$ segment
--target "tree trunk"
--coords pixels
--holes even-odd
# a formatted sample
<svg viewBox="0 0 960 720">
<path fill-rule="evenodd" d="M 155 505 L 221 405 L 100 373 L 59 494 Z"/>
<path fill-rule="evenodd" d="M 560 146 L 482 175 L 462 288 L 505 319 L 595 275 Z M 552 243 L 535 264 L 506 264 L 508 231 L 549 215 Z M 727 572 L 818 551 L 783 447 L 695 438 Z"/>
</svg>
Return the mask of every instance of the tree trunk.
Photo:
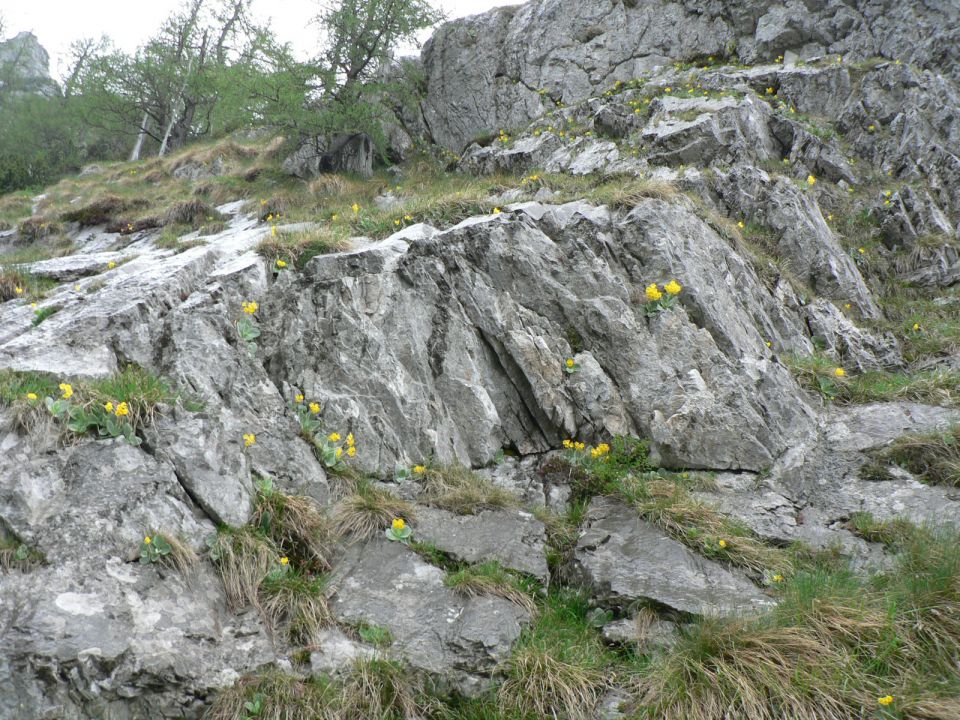
<svg viewBox="0 0 960 720">
<path fill-rule="evenodd" d="M 147 133 L 149 119 L 149 115 L 145 113 L 138 135 L 137 140 L 130 157 L 130 162 L 139 161 L 143 143 Z"/>
</svg>

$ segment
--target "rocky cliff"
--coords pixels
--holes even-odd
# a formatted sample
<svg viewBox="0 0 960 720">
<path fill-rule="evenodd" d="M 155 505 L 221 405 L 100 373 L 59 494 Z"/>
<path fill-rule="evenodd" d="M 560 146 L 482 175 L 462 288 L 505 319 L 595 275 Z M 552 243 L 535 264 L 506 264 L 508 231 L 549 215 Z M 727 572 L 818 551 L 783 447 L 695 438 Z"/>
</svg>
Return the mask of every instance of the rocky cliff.
<svg viewBox="0 0 960 720">
<path fill-rule="evenodd" d="M 38 39 L 31 32 L 22 32 L 11 38 L 0 42 L 0 92 L 8 91 L 47 94 L 56 93 L 56 86 L 50 75 L 49 68 L 49 54 L 39 43 Z"/>
<path fill-rule="evenodd" d="M 655 708 L 669 718 L 693 716 L 646 681 L 631 652 L 658 663 L 693 623 L 771 613 L 828 561 L 874 574 L 892 566 L 915 525 L 960 522 L 959 478 L 883 454 L 903 439 L 960 424 L 960 295 L 960 99 L 957 6 L 946 3 L 661 3 L 537 1 L 444 25 L 423 52 L 422 120 L 434 141 L 459 151 L 435 196 L 426 197 L 426 160 L 366 182 L 335 176 L 278 190 L 268 185 L 270 152 L 220 145 L 195 157 L 94 169 L 35 198 L 18 224 L 0 232 L 0 250 L 17 259 L 0 312 L 0 555 L 0 716 L 14 718 L 448 717 L 435 698 L 496 698 L 497 717 L 621 717 Z M 700 704 L 704 718 L 856 717 L 884 688 L 872 669 L 863 684 L 800 697 L 800 713 L 772 689 L 759 707 Z M 905 655 L 893 670 L 902 717 L 947 719 L 958 708 L 953 690 L 917 680 Z M 181 203 L 160 219 L 128 199 L 137 187 L 153 198 L 160 187 L 219 205 Z M 382 692 L 366 673 L 401 667 L 433 701 Z M 575 591 L 583 606 L 576 637 L 551 633 L 558 600 Z M 580 685 L 574 696 L 554 674 L 535 675 L 531 657 Z M 555 654 L 577 642 L 604 660 Z M 339 706 L 361 682 L 363 703 Z"/>
</svg>

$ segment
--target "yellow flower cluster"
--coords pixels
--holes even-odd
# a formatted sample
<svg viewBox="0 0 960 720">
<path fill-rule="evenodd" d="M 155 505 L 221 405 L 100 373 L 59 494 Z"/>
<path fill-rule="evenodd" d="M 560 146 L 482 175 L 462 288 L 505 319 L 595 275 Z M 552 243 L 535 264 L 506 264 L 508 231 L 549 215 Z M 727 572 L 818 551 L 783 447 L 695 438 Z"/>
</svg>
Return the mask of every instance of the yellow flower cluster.
<svg viewBox="0 0 960 720">
<path fill-rule="evenodd" d="M 416 474 L 422 474 L 426 472 L 426 467 L 422 465 L 417 465 L 413 467 L 413 472 Z"/>
<path fill-rule="evenodd" d="M 58 385 L 61 391 L 63 399 L 69 399 L 73 396 L 74 392 L 72 386 L 68 383 L 62 383 Z"/>
<path fill-rule="evenodd" d="M 841 367 L 837 367 L 834 371 L 834 375 L 837 377 L 844 377 L 846 374 L 845 370 Z"/>
<path fill-rule="evenodd" d="M 29 401 L 36 401 L 38 398 L 37 394 L 32 392 L 27 392 L 26 396 Z"/>
<path fill-rule="evenodd" d="M 289 558 L 285 556 L 280 558 L 280 561 L 279 559 L 280 564 L 285 566 L 289 564 Z"/>
<path fill-rule="evenodd" d="M 315 402 L 311 402 L 308 407 L 312 414 L 319 414 L 320 410 L 320 405 Z"/>
<path fill-rule="evenodd" d="M 809 186 L 814 186 L 817 181 L 815 177 L 812 174 L 807 176 L 807 182 Z"/>
<path fill-rule="evenodd" d="M 891 695 L 887 695 L 882 697 L 878 698 L 878 703 L 882 706 L 887 706 L 891 705 L 894 701 L 894 697 Z"/>
<path fill-rule="evenodd" d="M 602 457 L 606 455 L 610 452 L 610 447 L 607 443 L 602 443 L 591 450 L 591 456 L 594 460 Z"/>
<path fill-rule="evenodd" d="M 566 438 L 563 442 L 563 446 L 568 449 L 579 451 L 585 450 L 585 443 L 581 442 L 576 442 Z"/>
<path fill-rule="evenodd" d="M 505 144 L 509 142 L 509 135 L 502 129 L 500 129 L 498 138 L 500 142 Z"/>
<path fill-rule="evenodd" d="M 258 303 L 254 301 L 244 301 L 242 304 L 243 313 L 251 315 L 254 314 L 258 311 L 259 307 Z"/>
<path fill-rule="evenodd" d="M 277 268 L 281 269 L 286 268 L 287 264 L 284 260 L 280 259 L 276 259 L 276 264 Z"/>
<path fill-rule="evenodd" d="M 727 540 L 721 539 L 718 543 L 719 548 L 723 549 L 727 548 L 728 545 L 726 541 Z"/>
<path fill-rule="evenodd" d="M 645 292 L 646 296 L 649 301 L 654 302 L 659 301 L 663 296 L 656 283 L 652 283 L 646 287 Z"/>
<path fill-rule="evenodd" d="M 682 291 L 682 286 L 675 280 L 671 280 L 666 284 L 665 283 L 664 288 L 669 295 L 674 296 L 678 294 Z"/>
<path fill-rule="evenodd" d="M 361 206 L 357 203 L 353 203 L 351 207 L 352 210 L 354 214 L 358 214 L 361 210 Z"/>
<path fill-rule="evenodd" d="M 400 531 L 404 530 L 406 526 L 405 521 L 401 518 L 395 518 L 392 522 L 392 528 L 396 531 Z"/>
<path fill-rule="evenodd" d="M 243 435 L 244 447 L 250 447 L 256 443 L 256 435 L 252 433 L 248 433 Z"/>
<path fill-rule="evenodd" d="M 24 289 L 21 287 L 17 286 L 16 288 L 15 286 L 15 294 L 17 295 L 21 295 L 24 293 Z"/>
<path fill-rule="evenodd" d="M 119 403 L 114 411 L 116 416 L 120 417 L 129 415 L 129 410 L 128 403 L 124 401 Z"/>
</svg>

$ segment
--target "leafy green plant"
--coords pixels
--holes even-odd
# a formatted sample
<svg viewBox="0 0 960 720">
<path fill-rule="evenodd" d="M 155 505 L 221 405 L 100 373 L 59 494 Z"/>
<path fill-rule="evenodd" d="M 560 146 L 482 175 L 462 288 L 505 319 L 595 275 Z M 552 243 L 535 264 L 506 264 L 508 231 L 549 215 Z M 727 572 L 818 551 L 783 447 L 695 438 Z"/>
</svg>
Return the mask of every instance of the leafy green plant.
<svg viewBox="0 0 960 720">
<path fill-rule="evenodd" d="M 365 622 L 361 622 L 357 627 L 357 632 L 361 640 L 366 643 L 379 647 L 385 647 L 393 644 L 393 638 L 391 632 L 386 628 L 378 625 Z"/>
<path fill-rule="evenodd" d="M 141 543 L 140 554 L 140 564 L 152 564 L 158 562 L 171 553 L 172 548 L 165 538 L 159 535 L 151 536 L 147 535 Z"/>
<path fill-rule="evenodd" d="M 579 372 L 581 369 L 581 365 L 574 360 L 574 358 L 570 357 L 565 360 L 564 367 L 564 371 L 568 374 L 573 374 Z"/>
<path fill-rule="evenodd" d="M 407 544 L 412 534 L 412 528 L 409 527 L 402 518 L 395 518 L 392 522 L 391 526 L 385 530 L 386 537 L 390 540 Z"/>
<path fill-rule="evenodd" d="M 248 352 L 252 357 L 256 354 L 258 347 L 256 339 L 260 337 L 261 333 L 259 326 L 249 317 L 242 317 L 236 321 L 236 327 L 239 338 L 245 343 Z"/>
<path fill-rule="evenodd" d="M 114 406 L 112 402 L 101 405 L 87 405 L 70 403 L 73 393 L 72 386 L 65 383 L 60 386 L 63 395 L 57 399 L 47 396 L 44 402 L 51 415 L 65 423 L 70 431 L 79 434 L 94 432 L 100 436 L 114 438 L 123 437 L 129 445 L 137 446 L 141 445 L 141 440 L 135 433 L 135 429 L 129 418 L 129 406 L 127 402 L 122 402 Z"/>
<path fill-rule="evenodd" d="M 262 693 L 256 693 L 251 701 L 245 701 L 243 707 L 246 714 L 243 720 L 253 720 L 256 718 L 260 718 L 264 707 L 265 697 Z"/>
<path fill-rule="evenodd" d="M 59 311 L 60 308 L 56 306 L 48 306 L 43 308 L 39 308 L 35 311 L 33 320 L 31 321 L 33 326 L 37 326 L 45 320 Z"/>
</svg>

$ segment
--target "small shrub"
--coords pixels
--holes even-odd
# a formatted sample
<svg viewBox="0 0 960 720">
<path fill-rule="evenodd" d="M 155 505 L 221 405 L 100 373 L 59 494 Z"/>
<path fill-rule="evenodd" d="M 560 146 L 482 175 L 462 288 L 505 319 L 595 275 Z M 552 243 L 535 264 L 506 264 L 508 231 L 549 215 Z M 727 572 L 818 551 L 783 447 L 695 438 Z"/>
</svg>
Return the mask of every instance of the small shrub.
<svg viewBox="0 0 960 720">
<path fill-rule="evenodd" d="M 289 634 L 291 642 L 307 645 L 314 644 L 321 629 L 335 623 L 325 595 L 323 583 L 320 578 L 307 576 L 296 570 L 283 573 L 271 573 L 263 580 L 259 589 L 261 608 L 271 627 L 276 628 L 284 621 L 289 622 Z"/>
<path fill-rule="evenodd" d="M 259 589 L 262 582 L 278 566 L 281 556 L 281 552 L 274 542 L 249 526 L 236 529 L 222 528 L 208 541 L 211 558 L 219 569 L 226 593 L 229 606 L 236 611 L 248 605 L 259 607 Z"/>
<path fill-rule="evenodd" d="M 205 223 L 222 220 L 221 215 L 210 205 L 199 199 L 176 202 L 168 208 L 163 216 L 162 225 L 187 225 L 193 228 L 199 227 Z"/>
</svg>

